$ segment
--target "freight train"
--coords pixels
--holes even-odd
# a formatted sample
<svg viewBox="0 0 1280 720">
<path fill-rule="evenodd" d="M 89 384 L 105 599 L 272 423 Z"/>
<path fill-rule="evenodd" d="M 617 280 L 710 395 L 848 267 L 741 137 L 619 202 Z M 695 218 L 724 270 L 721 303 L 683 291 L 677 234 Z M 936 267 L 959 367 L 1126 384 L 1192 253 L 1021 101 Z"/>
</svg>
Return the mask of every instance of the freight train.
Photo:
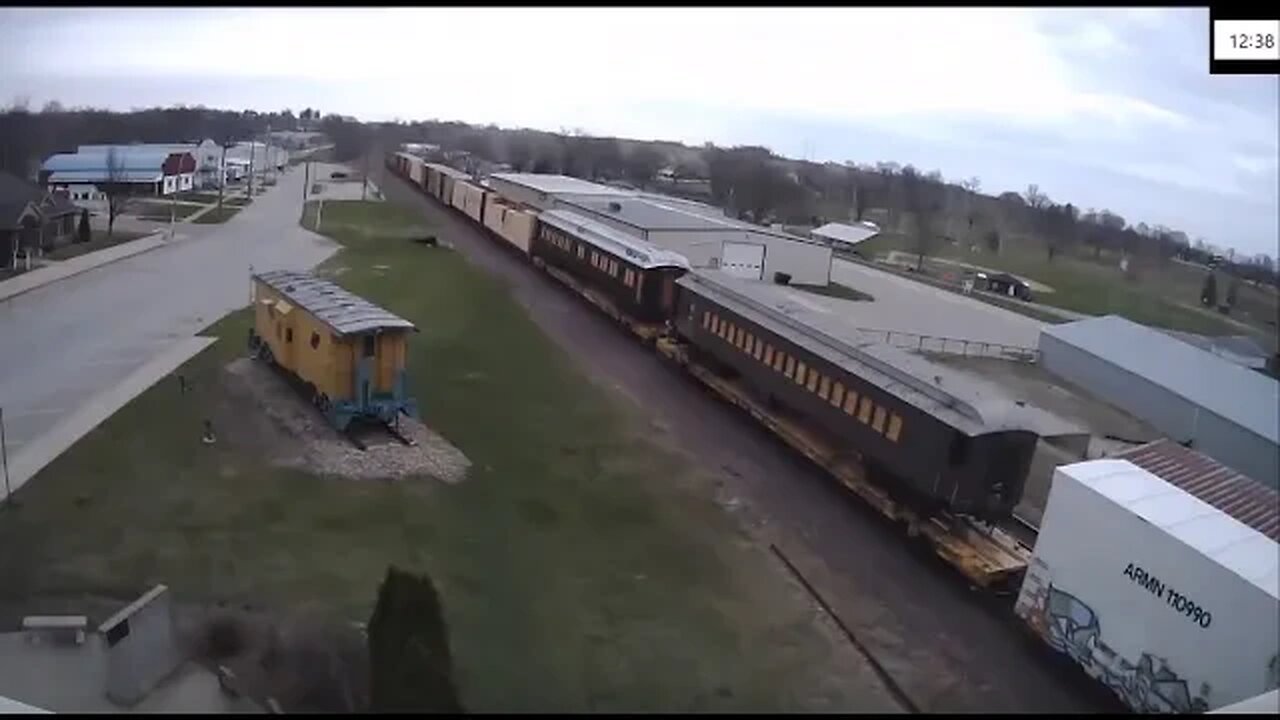
<svg viewBox="0 0 1280 720">
<path fill-rule="evenodd" d="M 1012 591 L 1025 568 L 1031 550 L 998 528 L 1019 501 L 1038 435 L 1010 418 L 1015 414 L 979 407 L 900 369 L 909 362 L 904 351 L 888 349 L 872 352 L 800 323 L 753 297 L 750 283 L 692 269 L 683 257 L 574 212 L 562 210 L 539 211 L 508 200 L 458 171 L 402 153 L 389 154 L 386 165 L 397 175 L 465 217 L 606 312 L 729 401 L 744 408 L 787 443 L 804 453 L 884 514 L 907 525 L 910 534 L 924 537 L 937 553 L 980 586 Z"/>
</svg>

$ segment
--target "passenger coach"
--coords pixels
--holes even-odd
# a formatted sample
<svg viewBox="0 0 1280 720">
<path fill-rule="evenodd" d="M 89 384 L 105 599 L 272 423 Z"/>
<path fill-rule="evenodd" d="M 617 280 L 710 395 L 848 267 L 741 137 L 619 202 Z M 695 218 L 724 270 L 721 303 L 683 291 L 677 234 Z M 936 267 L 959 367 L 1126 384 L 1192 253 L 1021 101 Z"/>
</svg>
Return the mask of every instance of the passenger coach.
<svg viewBox="0 0 1280 720">
<path fill-rule="evenodd" d="M 568 211 L 555 210 L 541 213 L 538 217 L 538 229 L 533 239 L 531 254 L 551 266 L 559 268 L 586 285 L 604 293 L 624 312 L 639 321 L 653 324 L 665 322 L 675 309 L 675 281 L 689 269 L 688 261 L 681 255 L 660 249 L 605 225 Z"/>
<path fill-rule="evenodd" d="M 980 411 L 975 405 L 908 371 L 918 360 L 899 349 L 881 345 L 860 347 L 786 314 L 772 295 L 782 289 L 697 271 L 680 278 L 676 331 L 718 366 L 731 368 L 758 395 L 803 417 L 853 458 L 860 457 L 869 469 L 883 476 L 890 491 L 917 501 L 984 518 L 1007 518 L 1021 498 L 1038 435 L 1024 424 L 1015 402 L 989 402 Z"/>
</svg>

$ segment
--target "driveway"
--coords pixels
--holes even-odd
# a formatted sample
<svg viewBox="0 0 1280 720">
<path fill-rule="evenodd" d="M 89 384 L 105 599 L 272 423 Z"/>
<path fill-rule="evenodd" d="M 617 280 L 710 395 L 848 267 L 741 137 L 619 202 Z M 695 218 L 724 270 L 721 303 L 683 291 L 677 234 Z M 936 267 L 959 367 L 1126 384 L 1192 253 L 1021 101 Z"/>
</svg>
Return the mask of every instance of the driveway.
<svg viewBox="0 0 1280 720">
<path fill-rule="evenodd" d="M 310 269 L 336 251 L 334 243 L 298 226 L 302 205 L 302 169 L 296 168 L 282 175 L 277 185 L 223 225 L 183 226 L 172 244 L 23 294 L 0 303 L 0 403 L 3 410 L 10 465 L 27 445 L 176 342 L 196 334 L 222 316 L 249 303 L 249 269 Z"/>
<path fill-rule="evenodd" d="M 831 277 L 833 281 L 870 294 L 876 299 L 871 302 L 845 302 L 846 319 L 852 324 L 864 327 L 1032 348 L 1037 347 L 1040 331 L 1048 324 L 1017 313 L 889 273 L 838 258 L 833 260 Z"/>
</svg>

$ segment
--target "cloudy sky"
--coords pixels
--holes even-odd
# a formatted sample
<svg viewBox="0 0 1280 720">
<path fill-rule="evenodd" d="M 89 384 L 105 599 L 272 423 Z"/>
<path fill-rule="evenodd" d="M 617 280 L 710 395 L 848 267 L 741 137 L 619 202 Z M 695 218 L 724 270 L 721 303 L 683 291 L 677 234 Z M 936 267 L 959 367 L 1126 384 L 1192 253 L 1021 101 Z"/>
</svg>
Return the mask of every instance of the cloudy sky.
<svg viewBox="0 0 1280 720">
<path fill-rule="evenodd" d="M 1115 210 L 1133 222 L 1161 223 L 1243 252 L 1277 254 L 1280 81 L 1273 77 L 1209 76 L 1207 9 L 1115 9 L 571 9 L 0 9 L 0 104 L 25 95 L 34 110 L 48 101 L 119 108 L 181 103 L 240 109 L 317 108 L 367 119 L 447 119 L 681 141 L 767 145 L 779 153 L 816 160 L 893 161 L 941 171 L 950 179 L 978 176 L 991 194 L 1037 183 L 1056 201 Z"/>
</svg>

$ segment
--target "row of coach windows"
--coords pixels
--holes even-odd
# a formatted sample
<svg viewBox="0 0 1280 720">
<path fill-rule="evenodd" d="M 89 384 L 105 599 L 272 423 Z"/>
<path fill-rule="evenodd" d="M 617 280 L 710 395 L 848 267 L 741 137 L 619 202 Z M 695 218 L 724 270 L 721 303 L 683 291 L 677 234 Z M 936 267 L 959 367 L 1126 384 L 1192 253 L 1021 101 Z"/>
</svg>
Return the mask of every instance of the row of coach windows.
<svg viewBox="0 0 1280 720">
<path fill-rule="evenodd" d="M 619 267 L 619 263 L 605 254 L 593 250 L 590 254 L 591 258 L 590 262 L 592 266 L 612 276 L 617 276 Z"/>
<path fill-rule="evenodd" d="M 859 396 L 858 392 L 808 366 L 801 360 L 774 346 L 713 312 L 703 311 L 703 327 L 746 354 L 795 382 L 836 408 L 866 424 L 892 442 L 899 442 L 903 423 L 900 416 L 885 409 L 866 396 Z"/>
</svg>

